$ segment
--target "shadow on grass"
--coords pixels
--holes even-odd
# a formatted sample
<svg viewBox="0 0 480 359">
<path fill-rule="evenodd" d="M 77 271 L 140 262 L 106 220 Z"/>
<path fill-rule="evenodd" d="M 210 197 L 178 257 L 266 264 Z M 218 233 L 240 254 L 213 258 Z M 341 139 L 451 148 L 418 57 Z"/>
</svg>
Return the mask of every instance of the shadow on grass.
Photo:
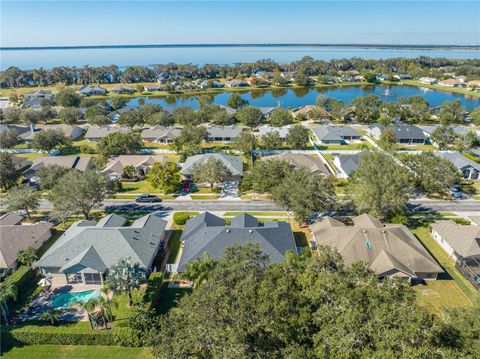
<svg viewBox="0 0 480 359">
<path fill-rule="evenodd" d="M 168 312 L 172 308 L 176 307 L 180 299 L 184 296 L 192 292 L 192 288 L 168 288 L 168 283 L 164 283 L 161 290 L 160 300 L 157 303 L 155 307 L 156 311 L 160 314 L 164 314 Z"/>
</svg>

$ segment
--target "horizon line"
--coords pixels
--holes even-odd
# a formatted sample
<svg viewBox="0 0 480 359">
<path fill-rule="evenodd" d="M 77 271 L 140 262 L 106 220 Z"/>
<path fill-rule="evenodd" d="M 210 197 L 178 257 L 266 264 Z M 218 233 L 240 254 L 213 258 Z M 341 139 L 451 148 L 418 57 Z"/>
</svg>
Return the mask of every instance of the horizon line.
<svg viewBox="0 0 480 359">
<path fill-rule="evenodd" d="M 126 48 L 165 48 L 188 47 L 298 47 L 302 46 L 323 47 L 348 47 L 393 48 L 420 49 L 437 49 L 441 48 L 454 49 L 462 49 L 475 50 L 480 49 L 480 44 L 474 45 L 433 44 L 389 44 L 361 43 L 357 44 L 353 43 L 238 43 L 210 44 L 132 44 L 102 45 L 63 45 L 41 46 L 0 46 L 0 50 L 6 51 L 25 50 L 58 50 L 91 49 Z"/>
</svg>

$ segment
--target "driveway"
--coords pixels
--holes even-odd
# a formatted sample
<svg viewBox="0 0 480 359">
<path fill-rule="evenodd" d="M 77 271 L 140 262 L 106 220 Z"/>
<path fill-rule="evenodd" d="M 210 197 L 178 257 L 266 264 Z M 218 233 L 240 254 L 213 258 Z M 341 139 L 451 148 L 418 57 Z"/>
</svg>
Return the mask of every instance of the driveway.
<svg viewBox="0 0 480 359">
<path fill-rule="evenodd" d="M 221 194 L 219 199 L 222 200 L 232 200 L 239 199 L 238 192 L 239 181 L 233 180 L 229 181 L 227 181 L 223 182 L 223 184 Z"/>
</svg>

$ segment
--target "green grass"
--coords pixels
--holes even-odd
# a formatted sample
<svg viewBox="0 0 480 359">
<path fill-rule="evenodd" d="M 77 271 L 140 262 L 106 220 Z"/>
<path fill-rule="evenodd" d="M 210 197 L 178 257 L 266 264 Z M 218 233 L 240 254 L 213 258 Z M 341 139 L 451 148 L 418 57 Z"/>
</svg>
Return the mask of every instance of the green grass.
<svg viewBox="0 0 480 359">
<path fill-rule="evenodd" d="M 428 281 L 424 284 L 418 284 L 413 287 L 417 294 L 417 303 L 428 310 L 433 313 L 439 313 L 443 310 L 448 309 L 471 306 L 472 304 L 468 297 L 462 292 L 454 280 L 448 279 L 438 279 L 435 281 Z"/>
<path fill-rule="evenodd" d="M 475 289 L 463 276 L 455 267 L 452 259 L 448 255 L 435 241 L 430 235 L 430 230 L 429 226 L 424 224 L 411 229 L 414 234 L 427 249 L 442 267 L 450 279 L 451 280 L 453 279 L 458 287 L 468 299 L 471 304 L 480 299 L 480 294 Z M 448 299 L 449 294 L 446 295 L 439 299 L 439 301 Z M 442 303 L 437 304 L 441 305 Z"/>
<path fill-rule="evenodd" d="M 111 346 L 79 346 L 41 345 L 36 345 L 32 346 L 15 347 L 6 353 L 2 353 L 2 358 L 9 359 L 58 359 L 62 358 L 69 359 L 86 359 L 107 358 L 116 359 L 133 358 L 143 359 L 154 358 L 151 349 L 143 348 L 134 348 Z"/>
<path fill-rule="evenodd" d="M 193 289 L 185 288 L 168 288 L 167 283 L 164 283 L 161 294 L 161 299 L 156 308 L 159 314 L 163 314 L 167 313 L 170 309 L 175 307 L 180 299 L 185 295 L 191 292 Z"/>
<path fill-rule="evenodd" d="M 211 194 L 213 195 L 206 195 L 208 194 L 202 195 L 193 195 L 195 194 L 191 195 L 192 200 L 215 200 L 219 198 L 219 195 Z"/>
<path fill-rule="evenodd" d="M 361 143 L 351 143 L 338 145 L 334 144 L 328 144 L 330 145 L 322 144 L 316 144 L 318 150 L 329 150 L 333 151 L 342 150 L 360 150 L 373 149 L 373 146 L 367 141 L 362 140 Z"/>
<path fill-rule="evenodd" d="M 122 191 L 118 193 L 129 193 L 134 194 L 134 193 L 138 194 L 149 193 L 160 193 L 160 191 L 152 186 L 151 182 L 147 181 L 148 180 L 143 180 L 139 182 L 122 182 Z"/>
<path fill-rule="evenodd" d="M 168 249 L 169 253 L 167 261 L 168 264 L 172 264 L 175 263 L 181 246 L 180 237 L 181 239 L 182 230 L 176 229 L 172 231 L 172 233 L 170 238 L 168 242 Z"/>
<path fill-rule="evenodd" d="M 223 216 L 227 217 L 231 217 L 236 216 L 241 214 L 246 213 L 253 216 L 262 216 L 267 217 L 265 216 L 272 217 L 278 216 L 281 217 L 288 216 L 288 213 L 284 211 L 278 212 L 270 212 L 266 211 L 268 212 L 225 212 Z"/>
</svg>

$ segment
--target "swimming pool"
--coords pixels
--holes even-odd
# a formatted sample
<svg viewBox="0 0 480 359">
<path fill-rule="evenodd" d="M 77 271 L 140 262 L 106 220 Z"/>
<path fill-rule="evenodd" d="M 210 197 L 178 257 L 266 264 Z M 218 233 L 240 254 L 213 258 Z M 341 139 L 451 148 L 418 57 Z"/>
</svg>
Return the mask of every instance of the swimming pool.
<svg viewBox="0 0 480 359">
<path fill-rule="evenodd" d="M 59 295 L 52 300 L 51 306 L 54 308 L 67 307 L 74 301 L 86 302 L 92 299 L 100 298 L 100 292 L 96 290 L 89 290 L 82 292 L 64 293 Z"/>
</svg>

